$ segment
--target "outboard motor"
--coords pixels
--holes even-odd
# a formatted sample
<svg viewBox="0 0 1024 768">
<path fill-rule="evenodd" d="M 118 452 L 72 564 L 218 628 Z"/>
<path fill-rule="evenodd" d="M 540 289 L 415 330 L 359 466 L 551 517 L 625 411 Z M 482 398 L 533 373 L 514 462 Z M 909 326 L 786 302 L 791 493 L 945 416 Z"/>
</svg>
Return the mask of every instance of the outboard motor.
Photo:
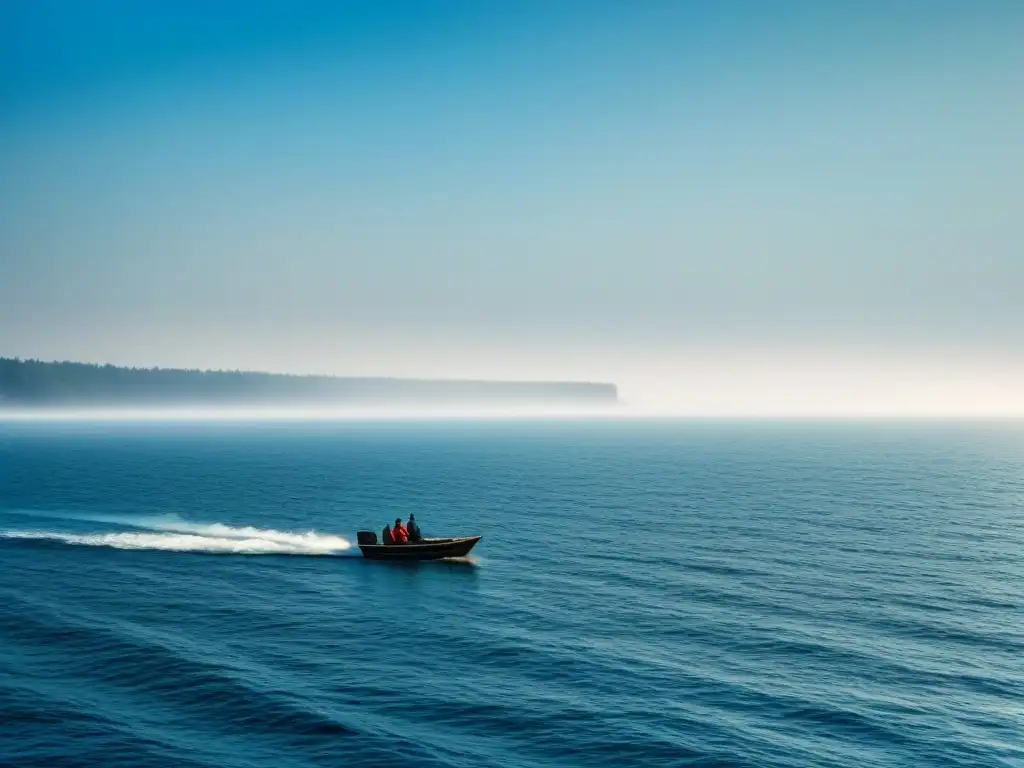
<svg viewBox="0 0 1024 768">
<path fill-rule="evenodd" d="M 358 545 L 374 545 L 378 544 L 378 538 L 376 532 L 363 530 L 357 532 L 357 541 Z"/>
</svg>

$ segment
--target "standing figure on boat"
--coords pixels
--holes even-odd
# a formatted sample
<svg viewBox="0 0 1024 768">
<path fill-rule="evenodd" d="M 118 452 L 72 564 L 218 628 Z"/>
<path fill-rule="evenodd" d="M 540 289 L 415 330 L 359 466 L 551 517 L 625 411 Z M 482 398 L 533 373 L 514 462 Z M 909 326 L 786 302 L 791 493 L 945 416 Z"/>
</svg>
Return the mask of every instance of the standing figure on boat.
<svg viewBox="0 0 1024 768">
<path fill-rule="evenodd" d="M 409 542 L 416 543 L 422 541 L 422 535 L 419 527 L 415 519 L 414 514 L 410 513 L 407 526 L 406 528 Z"/>
<path fill-rule="evenodd" d="M 408 540 L 408 530 L 404 527 L 400 518 L 396 518 L 394 526 L 392 530 L 393 544 L 405 544 Z"/>
<path fill-rule="evenodd" d="M 393 535 L 389 524 L 385 524 L 382 534 L 382 544 L 389 545 L 394 543 Z"/>
</svg>

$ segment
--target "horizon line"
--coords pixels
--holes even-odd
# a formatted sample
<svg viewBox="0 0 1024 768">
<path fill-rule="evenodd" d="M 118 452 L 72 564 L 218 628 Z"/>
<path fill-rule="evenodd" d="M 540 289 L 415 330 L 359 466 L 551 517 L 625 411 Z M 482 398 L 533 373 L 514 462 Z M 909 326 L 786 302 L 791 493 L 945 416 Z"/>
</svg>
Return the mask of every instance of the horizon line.
<svg viewBox="0 0 1024 768">
<path fill-rule="evenodd" d="M 619 404 L 603 408 L 364 408 L 204 408 L 200 407 L 160 408 L 106 408 L 76 409 L 50 408 L 16 409 L 0 407 L 0 423 L 247 423 L 273 423 L 419 422 L 430 421 L 446 422 L 534 420 L 549 421 L 732 421 L 847 422 L 910 421 L 956 422 L 985 421 L 1015 422 L 1024 420 L 1024 412 L 911 412 L 879 411 L 851 412 L 773 412 L 767 411 L 701 412 L 666 409 L 632 408 Z"/>
</svg>

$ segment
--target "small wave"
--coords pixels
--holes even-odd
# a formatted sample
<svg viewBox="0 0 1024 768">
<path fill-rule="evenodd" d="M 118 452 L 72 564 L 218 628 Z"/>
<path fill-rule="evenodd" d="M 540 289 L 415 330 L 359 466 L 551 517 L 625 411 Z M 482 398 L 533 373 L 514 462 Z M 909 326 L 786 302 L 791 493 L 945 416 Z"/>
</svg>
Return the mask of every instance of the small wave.
<svg viewBox="0 0 1024 768">
<path fill-rule="evenodd" d="M 352 545 L 342 537 L 311 532 L 305 533 L 293 533 L 252 528 L 235 528 L 219 524 L 205 525 L 193 525 L 195 532 L 168 531 L 147 533 L 126 532 L 83 534 L 43 531 L 0 531 L 0 538 L 54 541 L 72 545 L 106 547 L 130 550 L 154 550 L 226 554 L 335 555 L 350 549 Z"/>
</svg>

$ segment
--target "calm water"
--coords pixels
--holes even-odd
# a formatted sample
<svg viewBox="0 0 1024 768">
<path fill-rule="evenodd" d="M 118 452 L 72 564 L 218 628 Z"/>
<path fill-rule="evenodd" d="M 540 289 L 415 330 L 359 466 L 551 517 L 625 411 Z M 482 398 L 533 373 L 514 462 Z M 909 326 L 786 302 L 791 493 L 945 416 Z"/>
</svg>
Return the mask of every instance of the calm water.
<svg viewBox="0 0 1024 768">
<path fill-rule="evenodd" d="M 102 426 L 0 425 L 0 764 L 16 766 L 207 766 L 289 768 L 303 766 L 1024 766 L 1024 426 L 855 424 L 645 423 Z M 397 565 L 364 561 L 345 543 L 413 510 L 428 535 L 483 534 L 474 562 Z"/>
</svg>

